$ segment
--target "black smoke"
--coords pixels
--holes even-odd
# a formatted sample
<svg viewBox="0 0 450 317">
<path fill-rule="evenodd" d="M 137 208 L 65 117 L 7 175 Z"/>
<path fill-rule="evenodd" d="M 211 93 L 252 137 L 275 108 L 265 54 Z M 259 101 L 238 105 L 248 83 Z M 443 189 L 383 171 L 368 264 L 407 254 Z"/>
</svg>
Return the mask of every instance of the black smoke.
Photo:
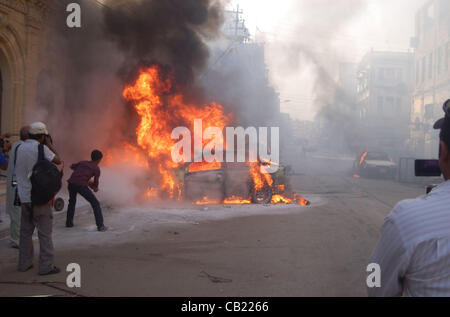
<svg viewBox="0 0 450 317">
<path fill-rule="evenodd" d="M 195 81 L 196 76 L 207 64 L 209 52 L 205 42 L 218 34 L 222 21 L 222 8 L 220 2 L 212 0 L 145 0 L 109 1 L 83 0 L 77 1 L 81 7 L 81 28 L 68 28 L 65 21 L 69 14 L 65 9 L 71 0 L 53 1 L 53 8 L 49 16 L 46 29 L 47 39 L 43 54 L 44 68 L 38 78 L 36 105 L 27 115 L 27 121 L 31 122 L 39 120 L 47 123 L 61 154 L 74 160 L 87 158 L 93 148 L 107 149 L 119 145 L 123 140 L 130 141 L 135 140 L 135 130 L 138 123 L 134 109 L 123 100 L 122 93 L 125 84 L 130 82 L 130 76 L 136 76 L 138 69 L 151 63 L 157 63 L 173 70 L 177 82 L 182 86 Z"/>
<path fill-rule="evenodd" d="M 124 65 L 125 71 L 134 69 L 143 62 L 156 62 L 163 65 L 171 65 L 178 83 L 182 86 L 192 81 L 199 72 L 205 67 L 209 57 L 209 50 L 204 40 L 217 35 L 223 19 L 222 14 L 222 8 L 219 2 L 210 0 L 168 0 L 128 1 L 123 5 L 110 9 L 114 1 L 109 0 L 103 10 L 104 18 L 104 31 L 106 38 L 112 40 L 125 55 L 126 59 Z"/>
</svg>

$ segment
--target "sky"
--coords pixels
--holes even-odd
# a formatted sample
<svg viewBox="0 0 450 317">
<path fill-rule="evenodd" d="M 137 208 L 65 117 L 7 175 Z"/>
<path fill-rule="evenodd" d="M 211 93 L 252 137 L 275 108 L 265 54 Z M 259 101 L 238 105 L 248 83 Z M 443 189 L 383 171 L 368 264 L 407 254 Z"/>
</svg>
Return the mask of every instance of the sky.
<svg viewBox="0 0 450 317">
<path fill-rule="evenodd" d="M 323 66 L 333 78 L 337 77 L 337 68 L 340 62 L 358 63 L 365 54 L 372 49 L 377 50 L 410 51 L 410 38 L 414 36 L 415 24 L 414 18 L 418 9 L 425 4 L 426 0 L 234 0 L 230 0 L 229 9 L 238 7 L 243 10 L 243 17 L 254 41 L 265 43 L 266 53 L 266 62 L 271 83 L 281 95 L 281 111 L 289 114 L 292 118 L 302 120 L 313 120 L 318 109 L 314 101 L 315 89 L 317 89 L 317 79 L 314 74 L 315 66 L 298 52 L 306 50 L 311 53 L 317 63 Z"/>
</svg>

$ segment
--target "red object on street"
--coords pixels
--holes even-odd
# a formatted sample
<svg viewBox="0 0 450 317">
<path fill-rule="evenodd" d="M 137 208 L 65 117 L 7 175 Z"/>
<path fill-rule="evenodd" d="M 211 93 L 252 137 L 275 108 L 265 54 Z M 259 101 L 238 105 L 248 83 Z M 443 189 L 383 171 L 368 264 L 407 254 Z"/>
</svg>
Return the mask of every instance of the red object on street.
<svg viewBox="0 0 450 317">
<path fill-rule="evenodd" d="M 62 160 L 62 165 L 61 170 L 60 170 L 63 175 L 63 171 L 65 166 L 65 162 L 63 161 Z M 50 202 L 51 202 L 51 205 L 53 208 L 54 204 L 55 197 L 53 197 Z"/>
</svg>

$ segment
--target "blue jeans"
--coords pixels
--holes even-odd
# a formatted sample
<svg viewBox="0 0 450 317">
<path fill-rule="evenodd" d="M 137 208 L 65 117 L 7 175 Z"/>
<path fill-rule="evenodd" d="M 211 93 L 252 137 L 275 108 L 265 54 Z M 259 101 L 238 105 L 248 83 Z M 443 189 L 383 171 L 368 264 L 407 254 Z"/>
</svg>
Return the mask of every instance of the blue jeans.
<svg viewBox="0 0 450 317">
<path fill-rule="evenodd" d="M 94 214 L 97 227 L 99 228 L 103 226 L 103 218 L 101 208 L 99 202 L 91 190 L 86 186 L 80 186 L 75 184 L 69 183 L 68 187 L 69 193 L 69 203 L 67 211 L 67 216 L 66 225 L 73 226 L 73 221 L 75 210 L 76 200 L 77 194 L 79 194 L 88 201 L 91 205 L 93 209 Z"/>
</svg>

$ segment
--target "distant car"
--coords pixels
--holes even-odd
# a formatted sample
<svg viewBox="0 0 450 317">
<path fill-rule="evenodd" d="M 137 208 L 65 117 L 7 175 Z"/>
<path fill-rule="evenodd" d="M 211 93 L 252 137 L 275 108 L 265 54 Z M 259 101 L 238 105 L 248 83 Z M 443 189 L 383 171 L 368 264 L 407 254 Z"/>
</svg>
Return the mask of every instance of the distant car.
<svg viewBox="0 0 450 317">
<path fill-rule="evenodd" d="M 387 154 L 383 152 L 366 152 L 357 157 L 353 165 L 354 172 L 361 176 L 368 177 L 372 177 L 395 178 L 397 170 L 397 165 L 393 162 L 391 157 Z"/>
<path fill-rule="evenodd" d="M 180 171 L 183 184 L 183 198 L 190 201 L 201 201 L 204 197 L 208 197 L 208 201 L 221 203 L 226 199 L 233 197 L 238 197 L 244 200 L 251 200 L 252 203 L 259 204 L 265 204 L 270 203 L 273 195 L 286 193 L 289 189 L 285 166 L 279 166 L 278 172 L 271 174 L 274 183 L 272 187 L 266 186 L 259 190 L 255 190 L 249 167 L 246 163 L 196 163 L 195 162 L 185 164 Z"/>
</svg>

